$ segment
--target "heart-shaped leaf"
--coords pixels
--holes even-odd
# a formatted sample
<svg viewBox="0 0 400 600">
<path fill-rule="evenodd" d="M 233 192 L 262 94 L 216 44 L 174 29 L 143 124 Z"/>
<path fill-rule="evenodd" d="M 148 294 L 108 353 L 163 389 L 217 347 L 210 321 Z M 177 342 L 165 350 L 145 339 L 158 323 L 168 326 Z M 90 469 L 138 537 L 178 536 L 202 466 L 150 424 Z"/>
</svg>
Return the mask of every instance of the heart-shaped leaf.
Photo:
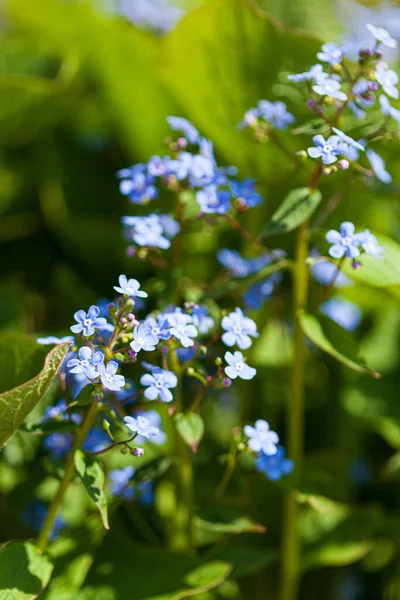
<svg viewBox="0 0 400 600">
<path fill-rule="evenodd" d="M 75 463 L 76 469 L 84 485 L 86 490 L 98 509 L 105 529 L 109 529 L 108 516 L 108 510 L 107 501 L 103 489 L 105 477 L 102 465 L 99 461 L 87 458 L 81 450 L 75 451 Z"/>
</svg>

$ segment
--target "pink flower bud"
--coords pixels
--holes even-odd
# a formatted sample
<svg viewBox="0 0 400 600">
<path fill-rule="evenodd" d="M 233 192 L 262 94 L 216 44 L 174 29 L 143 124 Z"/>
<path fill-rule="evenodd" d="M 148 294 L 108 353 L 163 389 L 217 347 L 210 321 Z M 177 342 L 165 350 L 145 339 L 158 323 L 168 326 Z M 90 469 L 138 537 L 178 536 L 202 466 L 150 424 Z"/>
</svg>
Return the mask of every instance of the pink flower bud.
<svg viewBox="0 0 400 600">
<path fill-rule="evenodd" d="M 347 170 L 349 167 L 349 161 L 345 159 L 341 159 L 338 163 L 338 168 L 341 170 Z"/>
</svg>

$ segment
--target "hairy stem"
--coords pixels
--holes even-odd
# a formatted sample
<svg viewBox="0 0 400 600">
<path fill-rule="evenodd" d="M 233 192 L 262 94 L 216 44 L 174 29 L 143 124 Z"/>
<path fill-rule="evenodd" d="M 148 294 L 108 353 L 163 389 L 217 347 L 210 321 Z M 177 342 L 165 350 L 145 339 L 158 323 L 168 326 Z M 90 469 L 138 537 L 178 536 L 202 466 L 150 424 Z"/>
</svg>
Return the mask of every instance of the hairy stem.
<svg viewBox="0 0 400 600">
<path fill-rule="evenodd" d="M 96 402 L 93 402 L 90 407 L 80 428 L 78 429 L 72 449 L 65 466 L 65 470 L 57 492 L 50 506 L 44 523 L 38 537 L 38 547 L 41 552 L 45 552 L 49 542 L 54 523 L 63 501 L 64 496 L 71 480 L 75 470 L 74 455 L 77 450 L 81 449 L 90 428 L 93 423 L 96 416 L 98 406 Z"/>
</svg>

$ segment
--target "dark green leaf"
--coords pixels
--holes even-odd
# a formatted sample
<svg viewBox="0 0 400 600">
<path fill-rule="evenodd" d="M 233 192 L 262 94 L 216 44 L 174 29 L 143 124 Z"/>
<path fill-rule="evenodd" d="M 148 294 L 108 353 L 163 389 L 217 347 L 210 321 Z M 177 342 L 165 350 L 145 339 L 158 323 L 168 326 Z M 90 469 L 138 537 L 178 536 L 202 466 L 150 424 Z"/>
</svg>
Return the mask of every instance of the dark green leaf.
<svg viewBox="0 0 400 600">
<path fill-rule="evenodd" d="M 108 518 L 108 510 L 107 501 L 103 489 L 105 477 L 102 465 L 99 461 L 88 459 L 81 450 L 75 451 L 75 463 L 76 469 L 84 485 L 86 490 L 98 509 L 105 529 L 109 529 Z"/>
<path fill-rule="evenodd" d="M 288 194 L 263 231 L 263 235 L 267 236 L 290 232 L 308 219 L 313 213 L 319 204 L 322 198 L 321 192 L 317 190 L 312 191 L 308 188 L 298 188 L 293 190 Z"/>
<path fill-rule="evenodd" d="M 4 445 L 7 440 L 20 426 L 31 411 L 46 391 L 50 385 L 62 364 L 68 352 L 70 344 L 64 343 L 53 348 L 47 355 L 42 369 L 40 373 L 25 383 L 6 392 L 0 394 L 0 446 Z M 20 355 L 18 353 L 18 359 L 23 363 Z"/>
<path fill-rule="evenodd" d="M 175 417 L 176 426 L 180 434 L 186 443 L 195 451 L 204 433 L 204 423 L 201 417 L 195 413 L 190 413 L 186 414 L 182 413 L 178 413 Z"/>
<path fill-rule="evenodd" d="M 299 315 L 300 324 L 306 336 L 318 347 L 329 354 L 348 367 L 361 373 L 369 374 L 376 378 L 380 378 L 379 374 L 369 370 L 363 359 L 359 357 L 357 344 L 351 334 L 325 316 L 321 315 L 315 316 L 302 311 Z"/>
<path fill-rule="evenodd" d="M 4 334 L 0 336 L 0 393 L 10 390 L 22 384 L 37 375 L 41 368 L 48 352 L 48 348 L 40 345 L 31 337 L 27 335 L 10 333 L 11 334 Z"/>
<path fill-rule="evenodd" d="M 211 532 L 229 534 L 238 534 L 248 532 L 265 533 L 266 529 L 264 526 L 244 516 L 229 520 L 230 521 L 218 522 L 209 520 L 205 520 L 199 517 L 195 517 L 195 525 L 198 529 L 202 529 Z"/>
<path fill-rule="evenodd" d="M 54 567 L 47 557 L 38 553 L 38 549 L 33 543 L 27 542 L 9 542 L 0 547 L 0 600 L 34 600 L 46 587 L 50 579 Z"/>
</svg>

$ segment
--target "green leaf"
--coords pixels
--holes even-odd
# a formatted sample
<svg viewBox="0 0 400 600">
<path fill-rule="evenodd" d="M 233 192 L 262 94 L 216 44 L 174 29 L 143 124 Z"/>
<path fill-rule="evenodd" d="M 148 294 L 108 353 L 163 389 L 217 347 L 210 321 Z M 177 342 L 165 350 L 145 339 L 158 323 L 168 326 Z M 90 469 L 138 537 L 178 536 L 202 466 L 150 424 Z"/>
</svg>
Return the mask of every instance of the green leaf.
<svg viewBox="0 0 400 600">
<path fill-rule="evenodd" d="M 227 534 L 239 534 L 247 532 L 260 533 L 265 533 L 266 529 L 264 526 L 244 516 L 238 517 L 231 520 L 227 520 L 223 522 L 212 521 L 210 520 L 205 520 L 197 516 L 195 519 L 195 527 L 211 532 Z"/>
<path fill-rule="evenodd" d="M 318 190 L 311 191 L 308 187 L 293 189 L 286 197 L 273 215 L 270 222 L 268 223 L 263 231 L 263 235 L 267 236 L 290 232 L 308 219 L 313 213 L 319 204 L 322 198 L 321 192 Z"/>
<path fill-rule="evenodd" d="M 201 565 L 186 575 L 183 582 L 192 589 L 188 589 L 180 591 L 172 596 L 170 600 L 182 600 L 186 598 L 192 597 L 215 588 L 227 579 L 232 567 L 227 563 L 222 561 L 216 561 Z M 165 600 L 170 597 L 171 596 L 165 596 Z"/>
<path fill-rule="evenodd" d="M 356 282 L 365 284 L 376 287 L 384 287 L 400 285 L 400 244 L 393 240 L 379 233 L 375 233 L 379 243 L 384 249 L 384 259 L 377 259 L 370 255 L 364 254 L 357 260 L 361 263 L 361 267 L 355 271 L 351 266 L 351 261 L 346 261 L 343 271 Z"/>
<path fill-rule="evenodd" d="M 46 587 L 49 582 L 53 570 L 53 566 L 47 557 L 38 553 L 38 549 L 33 543 L 27 542 L 9 542 L 0 547 L 0 600 L 34 600 Z"/>
<path fill-rule="evenodd" d="M 229 562 L 233 566 L 230 578 L 234 579 L 247 576 L 252 575 L 278 561 L 280 555 L 278 550 L 269 548 L 264 549 L 260 549 L 252 547 L 235 545 L 231 546 L 222 546 L 217 545 L 210 553 L 210 558 L 217 558 Z"/>
<path fill-rule="evenodd" d="M 204 423 L 201 417 L 195 413 L 190 413 L 186 414 L 182 413 L 178 413 L 175 417 L 175 421 L 177 429 L 184 440 L 191 448 L 195 452 L 204 432 Z"/>
<path fill-rule="evenodd" d="M 81 450 L 75 451 L 75 463 L 76 469 L 84 485 L 86 490 L 98 509 L 105 529 L 109 529 L 108 516 L 108 510 L 107 501 L 103 489 L 105 477 L 102 465 L 99 461 L 88 459 Z"/>
<path fill-rule="evenodd" d="M 0 394 L 0 447 L 4 445 L 9 438 L 20 426 L 31 411 L 47 390 L 61 366 L 68 352 L 70 344 L 65 343 L 57 346 L 50 351 L 46 357 L 43 368 L 40 373 L 28 381 L 4 393 Z M 17 358 L 23 363 L 20 353 Z"/>
<path fill-rule="evenodd" d="M 304 333 L 315 345 L 332 356 L 351 369 L 362 373 L 369 374 L 376 378 L 380 378 L 380 375 L 370 370 L 363 359 L 359 357 L 357 344 L 351 334 L 324 315 L 315 316 L 300 310 L 299 317 L 300 323 Z"/>
<path fill-rule="evenodd" d="M 40 345 L 30 336 L 22 334 L 11 334 L 4 334 L 0 336 L 0 393 L 11 389 L 18 386 L 37 375 L 41 368 L 49 349 Z"/>
<path fill-rule="evenodd" d="M 76 424 L 71 421 L 63 421 L 54 419 L 43 422 L 26 425 L 24 423 L 21 427 L 21 430 L 28 433 L 39 434 L 43 434 L 47 435 L 55 433 L 66 433 L 76 430 Z"/>
</svg>

